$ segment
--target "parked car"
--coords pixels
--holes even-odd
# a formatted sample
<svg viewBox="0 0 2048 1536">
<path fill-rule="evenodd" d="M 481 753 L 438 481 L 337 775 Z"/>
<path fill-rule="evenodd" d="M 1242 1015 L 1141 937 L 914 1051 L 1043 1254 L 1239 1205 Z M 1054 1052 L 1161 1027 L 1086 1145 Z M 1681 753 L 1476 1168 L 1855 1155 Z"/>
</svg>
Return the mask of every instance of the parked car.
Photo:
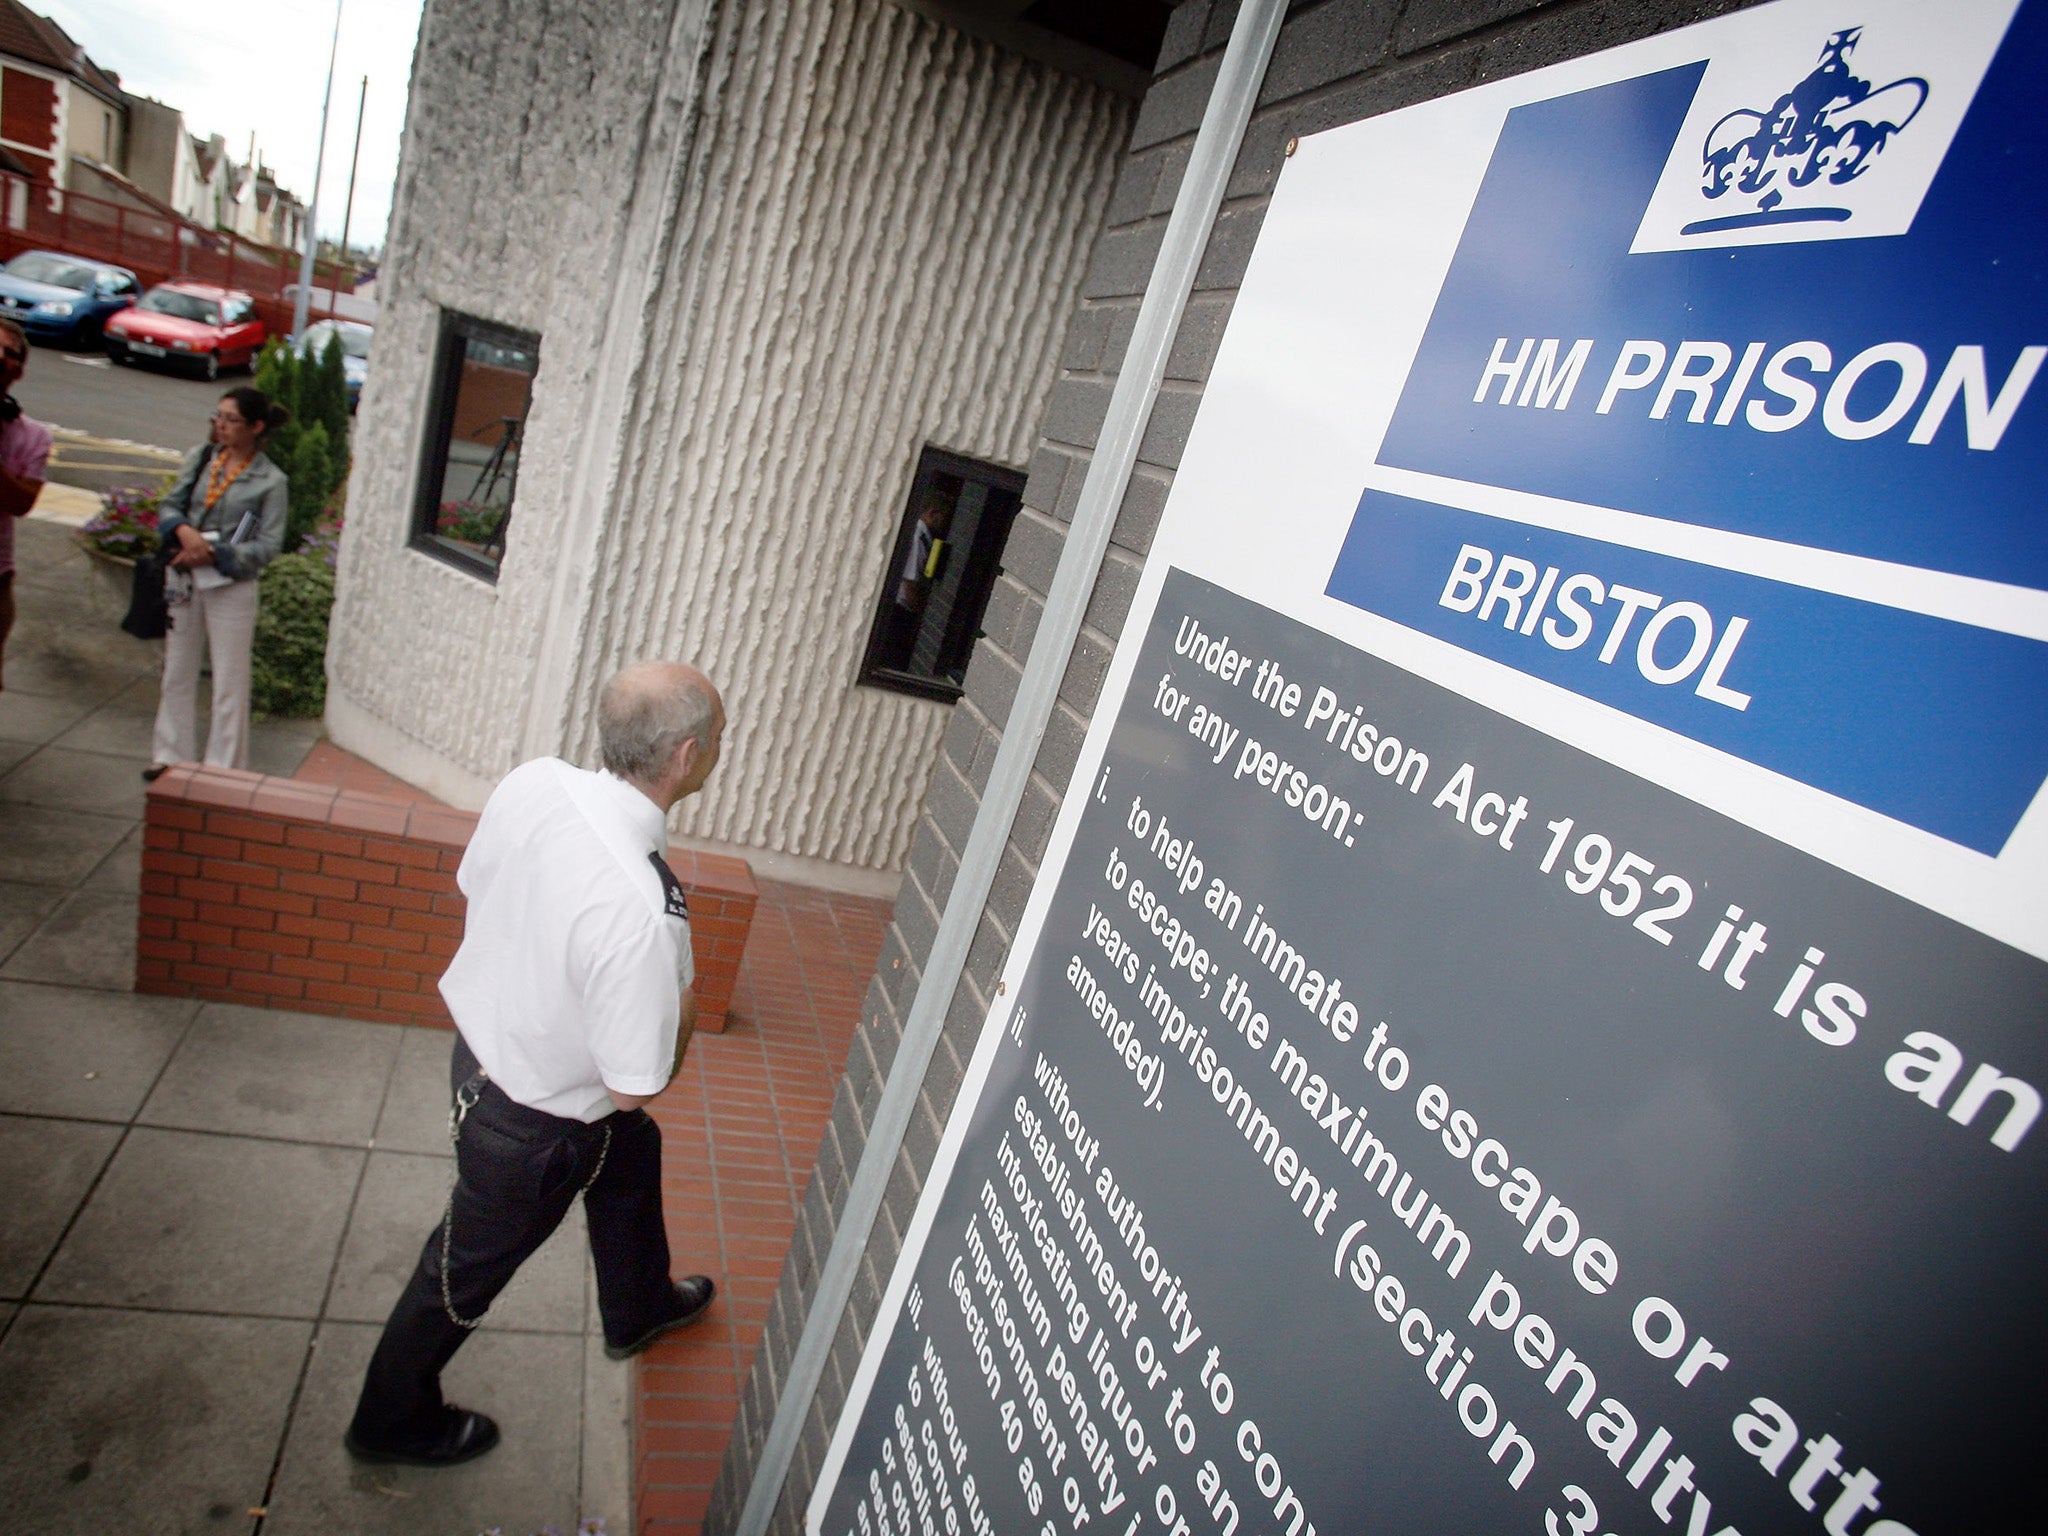
<svg viewBox="0 0 2048 1536">
<path fill-rule="evenodd" d="M 114 363 L 148 362 L 192 366 L 210 380 L 226 369 L 248 366 L 262 347 L 267 333 L 249 294 L 194 282 L 171 282 L 151 288 L 136 305 L 110 318 L 104 330 L 106 350 Z"/>
<path fill-rule="evenodd" d="M 342 362 L 351 413 L 355 411 L 365 378 L 373 328 L 367 324 L 341 319 L 325 319 L 308 326 L 298 344 L 298 350 L 303 357 L 316 360 L 324 355 L 331 339 L 339 335 L 342 347 Z"/>
<path fill-rule="evenodd" d="M 0 267 L 0 313 L 17 321 L 33 339 L 68 345 L 97 345 L 107 318 L 133 305 L 141 286 L 133 272 L 101 261 L 56 252 L 37 250 L 20 253 Z"/>
</svg>

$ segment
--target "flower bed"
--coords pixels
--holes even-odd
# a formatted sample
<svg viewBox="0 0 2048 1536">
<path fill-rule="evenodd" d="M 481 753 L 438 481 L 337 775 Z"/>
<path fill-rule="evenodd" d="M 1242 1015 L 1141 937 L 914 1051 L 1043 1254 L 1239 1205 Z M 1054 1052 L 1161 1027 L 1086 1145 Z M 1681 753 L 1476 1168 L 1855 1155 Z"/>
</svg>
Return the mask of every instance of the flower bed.
<svg viewBox="0 0 2048 1536">
<path fill-rule="evenodd" d="M 172 477 L 168 477 L 154 488 L 134 487 L 117 488 L 102 492 L 102 512 L 79 528 L 79 540 L 89 551 L 119 560 L 132 561 L 157 549 L 158 509 Z"/>
<path fill-rule="evenodd" d="M 465 500 L 442 502 L 437 511 L 435 530 L 442 537 L 481 546 L 493 535 L 506 509 L 496 504 Z"/>
</svg>

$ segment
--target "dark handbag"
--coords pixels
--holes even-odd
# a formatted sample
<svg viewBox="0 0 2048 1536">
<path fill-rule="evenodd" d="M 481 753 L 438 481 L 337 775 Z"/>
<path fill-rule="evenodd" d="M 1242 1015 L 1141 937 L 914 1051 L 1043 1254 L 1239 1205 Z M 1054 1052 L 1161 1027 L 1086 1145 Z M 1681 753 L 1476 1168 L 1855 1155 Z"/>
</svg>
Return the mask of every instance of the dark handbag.
<svg viewBox="0 0 2048 1536">
<path fill-rule="evenodd" d="M 167 576 L 175 549 L 174 545 L 136 559 L 132 572 L 130 606 L 120 625 L 123 630 L 139 638 L 152 639 L 165 637 L 170 626 L 165 590 Z"/>
</svg>

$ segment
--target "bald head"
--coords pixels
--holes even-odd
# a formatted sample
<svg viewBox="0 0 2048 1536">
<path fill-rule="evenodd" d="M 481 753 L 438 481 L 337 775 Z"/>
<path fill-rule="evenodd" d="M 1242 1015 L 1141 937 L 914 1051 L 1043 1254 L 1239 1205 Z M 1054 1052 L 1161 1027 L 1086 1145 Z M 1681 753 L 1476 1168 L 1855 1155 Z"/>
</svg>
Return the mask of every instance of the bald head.
<svg viewBox="0 0 2048 1536">
<path fill-rule="evenodd" d="M 647 789 L 674 775 L 681 779 L 675 799 L 700 787 L 716 760 L 724 712 L 717 691 L 703 673 L 683 663 L 656 661 L 637 664 L 617 674 L 606 686 L 599 703 L 600 757 L 606 769 Z M 678 753 L 691 742 L 697 745 L 691 763 L 677 764 Z"/>
</svg>

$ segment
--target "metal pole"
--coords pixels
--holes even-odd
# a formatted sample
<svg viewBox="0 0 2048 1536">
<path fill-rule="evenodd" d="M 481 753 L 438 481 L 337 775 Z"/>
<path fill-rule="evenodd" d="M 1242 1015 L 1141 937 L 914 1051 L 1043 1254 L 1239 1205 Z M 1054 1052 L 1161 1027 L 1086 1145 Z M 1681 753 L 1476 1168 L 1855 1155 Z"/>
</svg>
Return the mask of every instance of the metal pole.
<svg viewBox="0 0 2048 1536">
<path fill-rule="evenodd" d="M 366 74 L 363 78 L 359 100 L 358 121 L 352 153 L 350 174 L 340 246 L 341 261 L 351 265 L 348 240 L 352 216 L 353 195 L 355 190 L 369 78 Z"/>
<path fill-rule="evenodd" d="M 317 217 L 320 183 L 324 168 L 324 156 L 332 88 L 342 14 L 343 0 L 336 0 L 336 13 L 321 118 L 320 140 L 317 152 L 314 183 L 307 209 L 304 245 L 298 289 L 294 305 L 292 339 L 295 343 L 306 330 L 311 288 L 314 276 L 317 241 Z"/>
<path fill-rule="evenodd" d="M 985 791 L 881 1097 L 741 1512 L 737 1536 L 766 1536 L 926 1073 L 1057 696 L 1166 365 L 1166 360 L 1284 15 L 1286 0 L 1246 0 L 1240 9 L 1175 202 Z"/>
</svg>

